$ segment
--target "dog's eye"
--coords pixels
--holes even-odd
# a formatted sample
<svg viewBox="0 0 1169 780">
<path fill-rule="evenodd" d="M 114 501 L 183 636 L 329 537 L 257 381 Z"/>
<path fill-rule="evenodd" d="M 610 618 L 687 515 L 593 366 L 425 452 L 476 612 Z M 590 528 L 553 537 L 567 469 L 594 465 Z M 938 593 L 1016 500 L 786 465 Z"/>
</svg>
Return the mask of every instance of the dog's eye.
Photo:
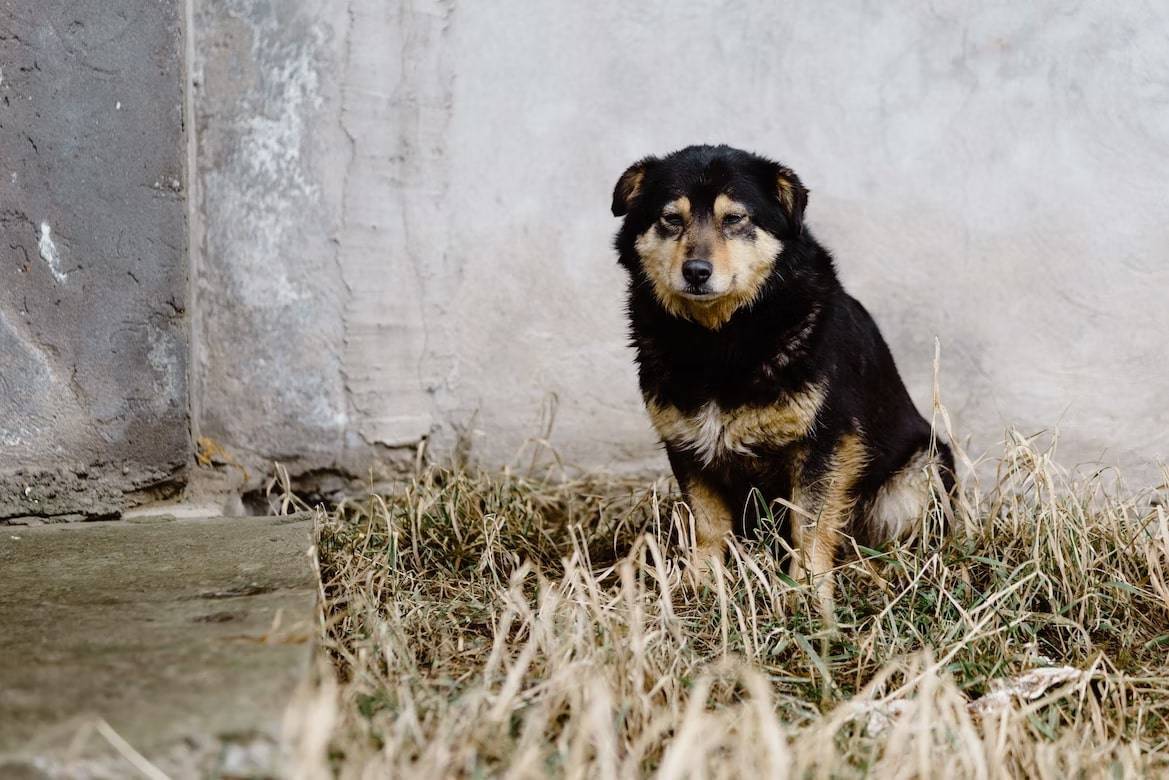
<svg viewBox="0 0 1169 780">
<path fill-rule="evenodd" d="M 666 214 L 661 217 L 663 223 L 671 227 L 679 227 L 683 225 L 683 218 L 678 214 L 672 213 L 670 214 Z"/>
<path fill-rule="evenodd" d="M 723 225 L 735 225 L 740 223 L 746 219 L 746 214 L 733 213 L 732 214 L 728 214 L 723 217 Z"/>
</svg>

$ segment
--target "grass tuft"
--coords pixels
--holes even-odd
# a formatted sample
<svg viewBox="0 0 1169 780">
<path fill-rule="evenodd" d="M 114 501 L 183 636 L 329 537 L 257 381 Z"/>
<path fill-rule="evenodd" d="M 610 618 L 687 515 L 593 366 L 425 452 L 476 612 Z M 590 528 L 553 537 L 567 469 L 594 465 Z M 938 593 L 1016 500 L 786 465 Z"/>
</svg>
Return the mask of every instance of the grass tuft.
<svg viewBox="0 0 1169 780">
<path fill-rule="evenodd" d="M 764 539 L 735 541 L 723 569 L 706 586 L 689 586 L 672 529 L 688 525 L 688 509 L 665 486 L 614 480 L 546 481 L 427 467 L 395 496 L 375 496 L 318 514 L 316 548 L 322 591 L 320 639 L 332 673 L 301 717 L 317 753 L 303 759 L 341 777 L 753 777 L 1137 777 L 1169 774 L 1169 517 L 1148 495 L 1126 493 L 1103 473 L 1076 479 L 1060 470 L 1037 441 L 1013 435 L 986 490 L 973 478 L 956 501 L 933 505 L 922 529 L 947 516 L 952 534 L 880 549 L 863 548 L 838 570 L 837 631 L 823 629 L 812 593 L 786 578 L 779 548 Z"/>
</svg>

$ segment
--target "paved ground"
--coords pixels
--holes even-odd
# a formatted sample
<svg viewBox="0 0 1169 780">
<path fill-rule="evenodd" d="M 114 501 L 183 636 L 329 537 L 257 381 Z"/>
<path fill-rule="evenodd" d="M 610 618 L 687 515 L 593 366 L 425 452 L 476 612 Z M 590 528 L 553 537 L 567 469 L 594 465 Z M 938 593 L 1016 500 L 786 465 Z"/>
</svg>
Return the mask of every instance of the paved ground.
<svg viewBox="0 0 1169 780">
<path fill-rule="evenodd" d="M 126 750 L 112 747 L 118 736 L 172 776 L 267 776 L 274 772 L 280 721 L 286 704 L 308 671 L 316 584 L 308 556 L 310 524 L 309 517 L 181 519 L 166 515 L 111 522 L 32 527 L 0 526 L 0 765 L 0 777 L 134 777 Z M 102 718 L 117 735 L 112 737 L 96 720 Z"/>
</svg>

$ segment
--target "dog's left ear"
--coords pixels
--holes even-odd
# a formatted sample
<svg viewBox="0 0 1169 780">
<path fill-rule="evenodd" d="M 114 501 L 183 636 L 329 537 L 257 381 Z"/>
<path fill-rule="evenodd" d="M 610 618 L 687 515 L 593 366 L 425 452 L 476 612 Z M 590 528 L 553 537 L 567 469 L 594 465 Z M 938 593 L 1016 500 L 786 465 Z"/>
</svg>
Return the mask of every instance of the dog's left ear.
<svg viewBox="0 0 1169 780">
<path fill-rule="evenodd" d="M 794 234 L 798 236 L 802 234 L 803 228 L 804 213 L 808 198 L 808 191 L 793 171 L 787 167 L 776 164 L 774 173 L 776 192 Z"/>
<path fill-rule="evenodd" d="M 626 215 L 632 207 L 641 191 L 642 184 L 649 166 L 657 160 L 652 157 L 647 157 L 631 165 L 622 175 L 615 186 L 611 209 L 614 217 L 621 217 Z"/>
</svg>

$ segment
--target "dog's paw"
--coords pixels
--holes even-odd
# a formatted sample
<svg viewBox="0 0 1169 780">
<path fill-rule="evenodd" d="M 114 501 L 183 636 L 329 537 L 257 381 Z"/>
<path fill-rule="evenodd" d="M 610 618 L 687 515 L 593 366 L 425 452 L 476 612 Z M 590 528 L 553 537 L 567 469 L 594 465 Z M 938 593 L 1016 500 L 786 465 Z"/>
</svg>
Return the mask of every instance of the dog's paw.
<svg viewBox="0 0 1169 780">
<path fill-rule="evenodd" d="M 711 550 L 699 548 L 692 553 L 687 560 L 686 573 L 686 580 L 695 592 L 706 586 L 714 587 L 715 578 L 721 575 L 723 556 L 723 550 Z"/>
<path fill-rule="evenodd" d="M 831 634 L 837 632 L 837 625 L 835 611 L 835 583 L 833 574 L 830 572 L 811 578 L 801 567 L 793 566 L 791 576 L 793 583 L 781 597 L 785 613 L 789 615 L 810 609 L 819 615 L 823 629 Z"/>
</svg>

